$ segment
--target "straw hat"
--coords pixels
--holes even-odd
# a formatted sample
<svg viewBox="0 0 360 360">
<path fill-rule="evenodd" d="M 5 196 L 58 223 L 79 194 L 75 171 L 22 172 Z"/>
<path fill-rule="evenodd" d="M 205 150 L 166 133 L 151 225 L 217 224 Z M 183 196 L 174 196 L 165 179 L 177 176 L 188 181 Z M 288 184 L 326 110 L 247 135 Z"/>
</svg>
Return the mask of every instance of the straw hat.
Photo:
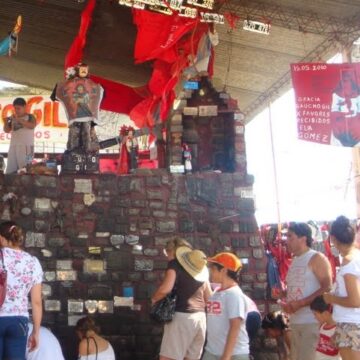
<svg viewBox="0 0 360 360">
<path fill-rule="evenodd" d="M 192 276 L 196 280 L 202 282 L 209 280 L 209 275 L 208 270 L 206 266 L 207 262 L 206 259 L 206 255 L 202 251 L 198 250 L 193 250 L 185 246 L 182 246 L 176 249 L 176 258 L 181 265 L 188 274 Z"/>
</svg>

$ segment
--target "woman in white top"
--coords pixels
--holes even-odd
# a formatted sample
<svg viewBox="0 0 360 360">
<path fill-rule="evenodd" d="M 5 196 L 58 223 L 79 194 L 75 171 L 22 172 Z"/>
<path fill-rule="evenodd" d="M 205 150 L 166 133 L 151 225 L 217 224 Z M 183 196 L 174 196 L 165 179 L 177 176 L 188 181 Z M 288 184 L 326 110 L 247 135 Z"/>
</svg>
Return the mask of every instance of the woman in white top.
<svg viewBox="0 0 360 360">
<path fill-rule="evenodd" d="M 29 337 L 28 344 L 30 351 L 36 349 L 39 343 L 39 332 L 42 315 L 41 286 L 43 276 L 43 272 L 38 259 L 21 249 L 23 242 L 23 234 L 21 228 L 11 221 L 7 221 L 0 224 L 0 244 L 1 248 L 0 257 L 0 272 L 4 270 L 7 272 L 7 278 L 6 295 L 4 303 L 0 307 L 0 359 L 25 359 L 25 355 L 28 332 L 28 295 L 30 292 L 33 322 L 34 324 L 33 329 Z"/>
<path fill-rule="evenodd" d="M 79 355 L 78 360 L 115 360 L 115 356 L 114 351 L 110 343 L 98 334 L 99 333 L 99 329 L 96 325 L 93 319 L 88 316 L 83 318 L 79 319 L 76 325 L 76 332 L 81 340 L 79 344 Z"/>
<path fill-rule="evenodd" d="M 360 252 L 355 246 L 354 240 L 355 238 L 355 232 L 347 218 L 343 216 L 339 216 L 333 223 L 330 232 L 331 239 L 334 245 L 339 251 L 343 259 L 336 280 L 336 288 L 334 293 L 328 293 L 324 294 L 324 299 L 328 304 L 334 304 L 333 317 L 337 324 L 335 335 L 335 342 L 339 349 L 342 360 L 360 360 Z"/>
<path fill-rule="evenodd" d="M 45 359 L 54 360 L 65 360 L 63 355 L 61 346 L 58 340 L 52 332 L 48 329 L 42 326 L 40 328 L 40 342 L 39 346 L 36 350 L 29 352 L 27 348 L 26 356 L 26 360 L 47 360 Z M 29 323 L 29 334 L 31 334 L 33 327 L 32 323 Z"/>
</svg>

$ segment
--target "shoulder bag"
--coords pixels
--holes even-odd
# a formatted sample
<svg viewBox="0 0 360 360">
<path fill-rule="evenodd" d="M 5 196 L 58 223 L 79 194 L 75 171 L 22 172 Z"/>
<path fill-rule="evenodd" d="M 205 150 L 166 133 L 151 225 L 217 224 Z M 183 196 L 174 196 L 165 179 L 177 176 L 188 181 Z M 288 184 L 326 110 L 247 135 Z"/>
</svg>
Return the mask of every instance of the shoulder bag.
<svg viewBox="0 0 360 360">
<path fill-rule="evenodd" d="M 158 323 L 166 323 L 172 321 L 173 317 L 175 313 L 176 301 L 177 295 L 176 297 L 176 293 L 173 289 L 171 292 L 162 299 L 157 302 L 153 305 L 152 306 L 150 312 L 150 318 L 157 322 Z"/>
<path fill-rule="evenodd" d="M 0 252 L 2 267 L 0 270 L 0 307 L 2 306 L 4 302 L 6 297 L 7 283 L 7 271 L 5 267 L 4 260 L 4 252 L 2 249 Z"/>
</svg>

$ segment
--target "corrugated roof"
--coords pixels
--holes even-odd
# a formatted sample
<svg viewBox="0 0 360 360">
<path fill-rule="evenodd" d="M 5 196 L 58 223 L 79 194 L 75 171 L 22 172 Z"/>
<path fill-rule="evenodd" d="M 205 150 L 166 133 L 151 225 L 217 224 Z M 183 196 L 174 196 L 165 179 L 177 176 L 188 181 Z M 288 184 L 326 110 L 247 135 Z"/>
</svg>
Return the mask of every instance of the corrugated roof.
<svg viewBox="0 0 360 360">
<path fill-rule="evenodd" d="M 303 61 L 318 61 L 325 60 L 339 51 L 342 45 L 350 43 L 360 36 L 360 1 L 350 0 L 230 0 L 221 7 L 221 12 L 229 11 L 236 12 L 241 19 L 236 29 L 230 32 L 227 25 L 215 27 L 219 34 L 220 42 L 216 49 L 214 82 L 216 87 L 221 88 L 225 86 L 232 96 L 238 100 L 240 108 L 247 114 L 248 121 L 271 100 L 282 94 L 290 85 L 289 63 Z M 30 85 L 51 89 L 56 82 L 62 78 L 64 57 L 78 29 L 81 11 L 86 3 L 76 0 L 1 0 L 0 21 L 0 36 L 11 29 L 18 14 L 22 14 L 24 19 L 24 27 L 20 37 L 19 53 L 13 58 L 0 58 L 0 76 L 5 79 Z M 85 61 L 90 64 L 92 73 L 134 86 L 142 85 L 147 82 L 151 70 L 149 64 L 134 65 L 133 52 L 136 30 L 133 24 L 130 10 L 120 6 L 114 1 L 98 0 L 88 38 Z M 242 30 L 242 21 L 247 18 L 251 20 L 271 22 L 271 33 L 267 36 Z"/>
</svg>

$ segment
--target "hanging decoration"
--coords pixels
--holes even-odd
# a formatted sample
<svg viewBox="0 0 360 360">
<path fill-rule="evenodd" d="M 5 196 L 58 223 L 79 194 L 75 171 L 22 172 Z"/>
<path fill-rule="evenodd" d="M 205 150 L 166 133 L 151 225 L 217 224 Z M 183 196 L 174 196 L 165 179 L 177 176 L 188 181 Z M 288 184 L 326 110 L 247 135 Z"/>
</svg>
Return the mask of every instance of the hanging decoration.
<svg viewBox="0 0 360 360">
<path fill-rule="evenodd" d="M 132 109 L 130 116 L 138 127 L 147 126 L 151 127 L 158 123 L 166 120 L 168 113 L 175 98 L 174 88 L 179 81 L 184 71 L 191 63 L 191 59 L 195 58 L 199 47 L 199 43 L 204 34 L 209 33 L 210 27 L 208 24 L 199 22 L 198 19 L 183 18 L 175 15 L 171 16 L 165 16 L 150 11 L 134 10 L 133 15 L 134 22 L 138 29 L 135 47 L 135 59 L 136 63 L 141 63 L 147 61 L 153 60 L 153 72 L 147 87 L 149 91 L 149 96 Z"/>
<path fill-rule="evenodd" d="M 148 92 L 145 87 L 133 88 L 126 85 L 91 74 L 90 77 L 93 81 L 101 85 L 107 95 L 102 100 L 100 107 L 103 110 L 126 114 L 129 114 L 132 109 L 147 96 Z M 71 72 L 77 64 L 81 63 L 83 59 L 83 53 L 86 42 L 87 32 L 91 22 L 96 0 L 89 0 L 84 9 L 81 15 L 81 20 L 79 30 L 65 58 L 65 77 L 67 77 L 67 73 Z"/>
<path fill-rule="evenodd" d="M 138 129 L 146 126 L 151 128 L 165 120 L 175 98 L 174 88 L 179 82 L 184 70 L 192 65 L 192 61 L 197 55 L 200 41 L 205 34 L 214 32 L 213 25 L 204 21 L 212 21 L 208 15 L 203 15 L 204 22 L 196 18 L 178 16 L 176 10 L 183 7 L 181 0 L 176 0 L 166 3 L 156 0 L 153 5 L 145 4 L 147 6 L 155 6 L 164 5 L 176 12 L 172 16 L 166 16 L 158 12 L 142 10 L 133 8 L 133 20 L 138 29 L 137 34 L 134 57 L 137 64 L 153 60 L 153 71 L 150 79 L 146 86 L 138 88 L 134 88 L 93 75 L 89 77 L 94 81 L 102 86 L 106 94 L 101 104 L 100 109 L 128 114 Z M 83 60 L 83 53 L 86 42 L 87 31 L 90 24 L 96 0 L 89 0 L 81 15 L 81 23 L 78 33 L 71 46 L 65 60 L 65 70 L 72 67 Z M 212 74 L 214 52 L 211 48 L 208 64 L 208 73 Z"/>
<path fill-rule="evenodd" d="M 18 37 L 20 32 L 22 28 L 22 17 L 20 14 L 17 18 L 15 25 L 13 29 L 9 34 L 7 37 L 0 41 L 0 56 L 6 56 L 6 55 L 10 56 L 15 53 L 17 52 L 18 46 Z"/>
<path fill-rule="evenodd" d="M 83 61 L 83 51 L 86 44 L 87 32 L 91 22 L 94 9 L 96 4 L 96 0 L 89 0 L 83 11 L 81 15 L 80 25 L 78 33 L 73 41 L 69 50 L 65 58 L 65 71 L 70 68 L 75 66 Z"/>
<path fill-rule="evenodd" d="M 243 25 L 243 29 L 248 31 L 266 35 L 269 35 L 270 33 L 271 26 L 270 22 L 265 22 L 267 23 L 256 21 L 251 20 L 249 19 L 245 19 Z"/>
<path fill-rule="evenodd" d="M 164 0 L 119 0 L 119 4 L 124 6 L 131 7 L 137 10 L 146 10 L 170 16 L 174 15 L 181 17 L 185 17 L 194 19 L 199 18 L 201 22 L 220 24 L 224 24 L 224 15 L 212 12 L 200 11 L 200 10 L 212 10 L 214 6 L 214 0 L 186 0 L 187 5 L 183 5 L 184 0 L 172 0 L 168 1 Z"/>
<path fill-rule="evenodd" d="M 278 224 L 270 224 L 261 226 L 260 233 L 263 244 L 267 253 L 271 254 L 270 258 L 274 260 L 277 266 L 277 270 L 279 275 L 280 283 L 276 280 L 273 285 L 272 292 L 272 296 L 276 298 L 277 291 L 281 291 L 285 289 L 285 284 L 287 272 L 289 267 L 291 263 L 291 254 L 287 250 L 285 241 L 284 241 L 282 232 Z"/>
<path fill-rule="evenodd" d="M 360 63 L 329 64 L 323 63 L 299 63 L 291 65 L 291 71 L 294 90 L 295 94 L 298 134 L 298 138 L 302 140 L 324 144 L 337 145 L 349 147 L 360 146 L 360 94 L 359 90 L 360 80 Z"/>
<path fill-rule="evenodd" d="M 240 19 L 240 17 L 239 16 L 232 12 L 226 12 L 225 11 L 224 16 L 227 21 L 229 25 L 231 30 L 234 30 L 236 28 L 237 24 Z"/>
</svg>

